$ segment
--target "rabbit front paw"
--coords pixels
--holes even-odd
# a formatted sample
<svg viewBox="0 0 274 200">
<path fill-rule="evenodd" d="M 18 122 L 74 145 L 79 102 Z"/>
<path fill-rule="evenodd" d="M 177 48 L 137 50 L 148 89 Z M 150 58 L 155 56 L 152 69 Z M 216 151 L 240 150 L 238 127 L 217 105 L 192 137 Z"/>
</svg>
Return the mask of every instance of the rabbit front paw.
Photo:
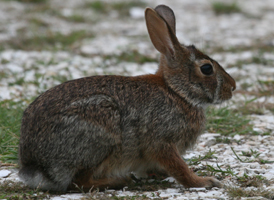
<svg viewBox="0 0 274 200">
<path fill-rule="evenodd" d="M 200 178 L 202 179 L 201 184 L 200 188 L 201 187 L 210 188 L 215 187 L 219 187 L 219 188 L 223 187 L 222 183 L 216 179 L 212 177 L 208 177 L 204 178 Z"/>
</svg>

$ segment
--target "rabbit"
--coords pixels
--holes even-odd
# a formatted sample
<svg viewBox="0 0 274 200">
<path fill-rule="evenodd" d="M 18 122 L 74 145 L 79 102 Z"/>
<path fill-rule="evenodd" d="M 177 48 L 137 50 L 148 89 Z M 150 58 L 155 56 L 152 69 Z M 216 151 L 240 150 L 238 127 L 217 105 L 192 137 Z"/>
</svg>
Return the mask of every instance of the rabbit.
<svg viewBox="0 0 274 200">
<path fill-rule="evenodd" d="M 110 188 L 119 189 L 131 183 L 130 173 L 144 174 L 148 171 L 162 171 L 173 177 L 185 187 L 222 187 L 221 182 L 212 177 L 200 177 L 190 170 L 181 156 L 196 143 L 198 137 L 202 134 L 206 122 L 204 109 L 211 104 L 219 104 L 231 98 L 236 86 L 234 79 L 214 60 L 200 51 L 193 45 L 188 46 L 180 44 L 176 36 L 176 30 L 175 17 L 172 9 L 164 5 L 159 5 L 155 9 L 145 8 L 145 19 L 148 32 L 153 45 L 161 54 L 158 71 L 154 74 L 143 75 L 132 77 L 113 75 L 91 76 L 65 82 L 48 90 L 35 99 L 26 109 L 23 113 L 19 148 L 19 176 L 29 187 L 49 191 L 59 191 L 64 192 L 77 186 L 86 190 L 93 188 Z"/>
</svg>

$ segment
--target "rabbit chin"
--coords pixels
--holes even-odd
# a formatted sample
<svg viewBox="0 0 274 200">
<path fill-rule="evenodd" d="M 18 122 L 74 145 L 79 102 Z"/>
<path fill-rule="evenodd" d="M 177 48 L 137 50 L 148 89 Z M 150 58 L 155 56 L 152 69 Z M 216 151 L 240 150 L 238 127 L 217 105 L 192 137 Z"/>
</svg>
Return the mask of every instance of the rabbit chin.
<svg viewBox="0 0 274 200">
<path fill-rule="evenodd" d="M 214 99 L 213 103 L 211 104 L 217 105 L 221 104 L 229 100 L 230 98 L 231 100 L 232 95 L 231 97 L 223 99 L 219 98 L 218 99 Z"/>
</svg>

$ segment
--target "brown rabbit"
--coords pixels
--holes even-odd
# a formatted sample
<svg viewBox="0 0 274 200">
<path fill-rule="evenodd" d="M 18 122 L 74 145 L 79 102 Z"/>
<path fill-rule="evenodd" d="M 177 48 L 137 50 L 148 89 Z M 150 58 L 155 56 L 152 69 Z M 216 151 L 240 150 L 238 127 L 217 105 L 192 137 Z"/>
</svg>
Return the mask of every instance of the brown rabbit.
<svg viewBox="0 0 274 200">
<path fill-rule="evenodd" d="M 175 17 L 173 11 L 165 5 L 159 5 L 155 9 L 147 8 L 145 12 L 146 23 L 151 40 L 156 49 L 162 54 L 158 71 L 153 75 L 146 75 L 133 77 L 115 76 L 96 76 L 83 78 L 66 82 L 51 89 L 40 95 L 24 112 L 22 122 L 20 144 L 20 176 L 29 187 L 55 191 L 65 191 L 75 184 L 85 189 L 94 188 L 117 188 L 125 186 L 130 180 L 129 176 L 131 172 L 142 173 L 153 170 L 164 171 L 186 187 L 220 187 L 222 183 L 211 177 L 200 178 L 192 172 L 181 157 L 189 147 L 193 146 L 205 127 L 205 119 L 204 108 L 210 104 L 218 104 L 232 97 L 232 92 L 236 87 L 234 79 L 215 61 L 197 49 L 193 46 L 186 46 L 179 43 L 175 34 Z"/>
</svg>

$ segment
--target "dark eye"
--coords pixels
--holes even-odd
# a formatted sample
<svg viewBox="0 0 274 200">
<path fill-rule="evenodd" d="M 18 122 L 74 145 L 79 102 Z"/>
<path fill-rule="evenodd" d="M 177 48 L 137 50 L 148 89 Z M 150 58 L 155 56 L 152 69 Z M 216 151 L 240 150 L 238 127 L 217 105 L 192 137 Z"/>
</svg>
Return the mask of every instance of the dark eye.
<svg viewBox="0 0 274 200">
<path fill-rule="evenodd" d="M 204 65 L 200 67 L 201 71 L 204 75 L 211 75 L 213 73 L 213 69 L 212 65 L 208 64 L 204 64 Z"/>
</svg>

